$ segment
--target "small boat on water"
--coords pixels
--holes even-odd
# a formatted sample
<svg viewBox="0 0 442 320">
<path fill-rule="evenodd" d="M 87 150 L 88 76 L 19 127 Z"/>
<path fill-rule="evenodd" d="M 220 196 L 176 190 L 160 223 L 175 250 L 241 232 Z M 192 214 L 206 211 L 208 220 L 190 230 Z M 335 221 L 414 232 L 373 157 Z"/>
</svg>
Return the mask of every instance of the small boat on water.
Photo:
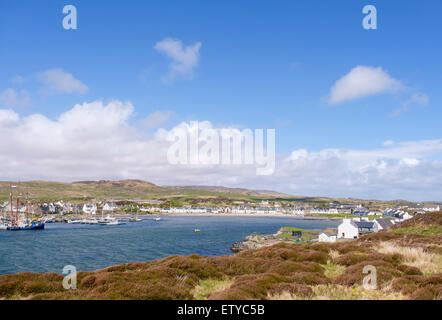
<svg viewBox="0 0 442 320">
<path fill-rule="evenodd" d="M 153 220 L 157 221 L 160 221 L 161 219 L 162 218 L 158 217 Z"/>
<path fill-rule="evenodd" d="M 86 223 L 91 224 L 97 224 L 100 222 L 95 218 L 93 218 L 87 221 L 89 222 Z"/>
<path fill-rule="evenodd" d="M 9 225 L 3 223 L 1 224 L 0 225 L 0 230 L 7 230 L 7 229 Z"/>
<path fill-rule="evenodd" d="M 137 213 L 138 211 L 138 207 L 135 213 L 135 216 L 134 217 L 130 217 L 129 220 L 129 222 L 140 222 L 143 220 L 139 218 L 138 217 Z M 133 208 L 131 205 L 131 213 L 133 209 Z"/>
<path fill-rule="evenodd" d="M 107 223 L 106 224 L 106 225 L 110 226 L 121 225 L 125 223 L 123 222 L 121 222 L 117 219 L 110 221 Z"/>
<path fill-rule="evenodd" d="M 120 221 L 116 218 L 108 215 L 108 216 L 102 218 L 97 221 L 98 224 L 103 225 L 107 225 L 112 226 L 125 224 L 125 223 Z"/>
<path fill-rule="evenodd" d="M 44 229 L 45 225 L 46 224 L 40 221 L 39 221 L 34 220 L 26 224 L 14 226 L 9 226 L 8 225 L 7 230 L 14 231 L 34 230 Z"/>
</svg>

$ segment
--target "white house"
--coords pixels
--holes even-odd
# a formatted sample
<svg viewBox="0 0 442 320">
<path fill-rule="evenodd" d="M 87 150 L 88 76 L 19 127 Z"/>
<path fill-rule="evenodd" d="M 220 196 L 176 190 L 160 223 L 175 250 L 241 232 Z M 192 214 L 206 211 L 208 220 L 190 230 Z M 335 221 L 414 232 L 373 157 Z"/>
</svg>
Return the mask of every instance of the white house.
<svg viewBox="0 0 442 320">
<path fill-rule="evenodd" d="M 408 212 L 404 212 L 400 214 L 399 214 L 398 218 L 403 221 L 403 220 L 407 220 L 412 218 L 413 216 L 414 215 L 410 215 Z"/>
<path fill-rule="evenodd" d="M 116 210 L 119 208 L 113 203 L 105 203 L 103 206 L 102 211 L 105 212 L 111 212 Z"/>
<path fill-rule="evenodd" d="M 337 237 L 341 239 L 357 239 L 359 236 L 359 230 L 357 225 L 350 219 L 343 219 L 343 221 L 338 227 L 338 233 Z"/>
<path fill-rule="evenodd" d="M 438 205 L 434 205 L 432 206 L 427 206 L 423 208 L 423 211 L 428 212 L 433 212 L 440 211 L 440 206 Z"/>
<path fill-rule="evenodd" d="M 323 233 L 319 234 L 318 241 L 321 242 L 336 242 L 337 240 L 337 234 L 333 232 L 321 232 Z"/>
<path fill-rule="evenodd" d="M 84 204 L 83 209 L 83 213 L 89 215 L 95 215 L 97 210 L 97 208 L 95 204 Z"/>
</svg>

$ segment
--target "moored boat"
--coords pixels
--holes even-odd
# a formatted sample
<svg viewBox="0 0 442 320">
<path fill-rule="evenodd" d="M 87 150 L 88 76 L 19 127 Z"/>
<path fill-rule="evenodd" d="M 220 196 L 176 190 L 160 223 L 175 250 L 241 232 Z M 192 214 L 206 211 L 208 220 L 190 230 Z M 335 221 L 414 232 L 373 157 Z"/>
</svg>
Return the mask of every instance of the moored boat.
<svg viewBox="0 0 442 320">
<path fill-rule="evenodd" d="M 16 211 L 14 215 L 13 204 L 13 199 L 12 190 L 17 189 L 17 185 L 10 185 L 10 210 L 11 216 L 10 220 L 11 224 L 7 225 L 6 230 L 15 231 L 35 230 L 39 230 L 44 229 L 45 223 L 41 221 L 36 219 L 30 220 L 29 215 L 29 210 L 28 193 L 26 193 L 25 198 L 25 217 L 24 222 L 20 221 L 19 216 L 19 197 L 21 197 L 21 193 L 17 195 Z"/>
<path fill-rule="evenodd" d="M 44 229 L 45 225 L 45 223 L 38 221 L 33 220 L 33 221 L 30 222 L 26 224 L 13 226 L 9 226 L 8 225 L 7 230 L 14 231 L 34 230 L 39 230 Z"/>
</svg>

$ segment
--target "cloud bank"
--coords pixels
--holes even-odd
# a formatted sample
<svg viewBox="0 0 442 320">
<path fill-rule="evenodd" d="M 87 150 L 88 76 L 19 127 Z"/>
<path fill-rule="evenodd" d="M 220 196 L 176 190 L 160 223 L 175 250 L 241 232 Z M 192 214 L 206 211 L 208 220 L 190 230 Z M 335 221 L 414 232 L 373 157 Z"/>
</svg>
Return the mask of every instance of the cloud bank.
<svg viewBox="0 0 442 320">
<path fill-rule="evenodd" d="M 379 199 L 442 200 L 442 161 L 434 160 L 442 151 L 442 139 L 401 142 L 388 142 L 378 148 L 370 150 L 342 149 L 326 149 L 315 152 L 302 149 L 293 151 L 288 155 L 277 155 L 276 172 L 270 176 L 257 176 L 255 167 L 250 165 L 170 165 L 167 161 L 167 151 L 171 143 L 167 138 L 169 133 L 178 127 L 188 126 L 185 122 L 170 130 L 158 129 L 153 136 L 146 134 L 130 122 L 135 110 L 131 102 L 113 101 L 106 103 L 96 101 L 76 105 L 55 119 L 50 119 L 40 114 L 34 114 L 24 117 L 12 110 L 0 109 L 0 180 L 21 180 L 38 179 L 64 181 L 137 178 L 146 180 L 162 185 L 212 185 L 261 189 L 271 189 L 298 195 L 374 198 Z M 205 121 L 204 127 L 213 127 L 212 123 Z"/>
</svg>

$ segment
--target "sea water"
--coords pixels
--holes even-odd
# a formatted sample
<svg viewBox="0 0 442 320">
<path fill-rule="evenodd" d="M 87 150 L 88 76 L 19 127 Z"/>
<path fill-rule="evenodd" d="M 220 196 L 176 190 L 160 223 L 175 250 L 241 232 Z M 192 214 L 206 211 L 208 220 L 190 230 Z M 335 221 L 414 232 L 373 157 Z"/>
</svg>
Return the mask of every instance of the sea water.
<svg viewBox="0 0 442 320">
<path fill-rule="evenodd" d="M 337 226 L 340 222 L 334 221 L 278 217 L 190 216 L 167 216 L 156 222 L 153 217 L 144 218 L 142 222 L 128 223 L 116 226 L 55 223 L 47 224 L 44 230 L 26 231 L 0 231 L 0 274 L 27 272 L 53 272 L 62 273 L 63 267 L 67 265 L 74 265 L 78 271 L 90 271 L 124 263 L 149 261 L 173 255 L 184 255 L 197 254 L 203 256 L 216 256 L 232 254 L 230 249 L 234 242 L 242 241 L 247 236 L 253 233 L 262 234 L 272 234 L 284 226 L 297 227 L 307 229 L 324 229 Z M 200 232 L 193 231 L 200 228 Z"/>
</svg>

